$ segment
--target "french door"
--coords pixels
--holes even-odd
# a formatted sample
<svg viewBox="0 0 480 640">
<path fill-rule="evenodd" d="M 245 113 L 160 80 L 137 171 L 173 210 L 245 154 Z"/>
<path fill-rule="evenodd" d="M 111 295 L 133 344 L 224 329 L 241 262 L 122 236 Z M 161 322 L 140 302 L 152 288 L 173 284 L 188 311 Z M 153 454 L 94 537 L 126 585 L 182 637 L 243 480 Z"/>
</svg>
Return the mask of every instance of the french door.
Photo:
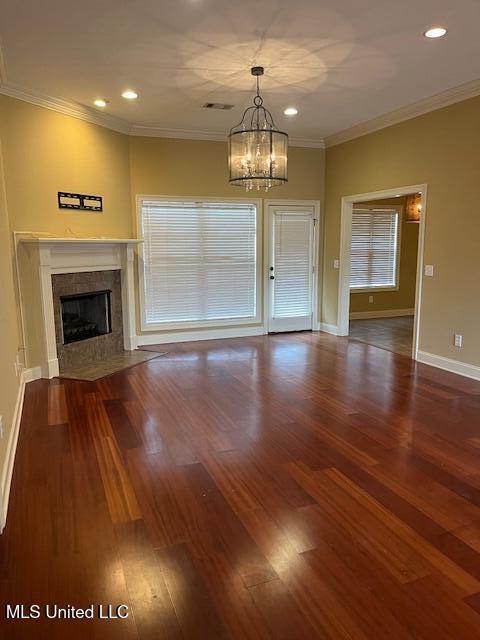
<svg viewBox="0 0 480 640">
<path fill-rule="evenodd" d="M 303 205 L 276 204 L 267 204 L 268 228 L 268 273 L 267 277 L 268 313 L 268 332 L 308 330 L 313 329 L 313 312 L 315 300 L 314 289 L 316 261 L 315 251 L 316 215 L 316 208 L 314 204 Z"/>
</svg>

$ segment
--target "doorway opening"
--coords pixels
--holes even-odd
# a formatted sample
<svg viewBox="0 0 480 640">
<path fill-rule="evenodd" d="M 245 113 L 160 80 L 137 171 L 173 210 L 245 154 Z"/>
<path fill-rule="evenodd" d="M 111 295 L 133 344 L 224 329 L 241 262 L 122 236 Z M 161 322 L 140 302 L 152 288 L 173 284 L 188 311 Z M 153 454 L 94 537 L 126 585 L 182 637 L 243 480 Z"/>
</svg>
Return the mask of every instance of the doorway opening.
<svg viewBox="0 0 480 640">
<path fill-rule="evenodd" d="M 342 198 L 342 216 L 338 324 L 338 334 L 417 359 L 426 203 L 426 185 L 422 184 Z"/>
</svg>

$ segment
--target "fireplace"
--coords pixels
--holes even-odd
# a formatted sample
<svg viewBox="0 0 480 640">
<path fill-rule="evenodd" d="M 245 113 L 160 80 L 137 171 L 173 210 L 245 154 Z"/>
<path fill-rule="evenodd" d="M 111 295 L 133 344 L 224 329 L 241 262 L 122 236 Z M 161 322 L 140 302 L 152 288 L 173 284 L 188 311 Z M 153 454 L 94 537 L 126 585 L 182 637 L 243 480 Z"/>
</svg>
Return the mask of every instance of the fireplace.
<svg viewBox="0 0 480 640">
<path fill-rule="evenodd" d="M 103 270 L 69 273 L 51 274 L 56 346 L 60 373 L 106 359 L 124 351 L 121 276 L 120 270 Z"/>
<path fill-rule="evenodd" d="M 62 324 L 63 342 L 65 344 L 76 342 L 111 333 L 111 290 L 106 290 L 70 295 L 60 296 Z"/>
</svg>

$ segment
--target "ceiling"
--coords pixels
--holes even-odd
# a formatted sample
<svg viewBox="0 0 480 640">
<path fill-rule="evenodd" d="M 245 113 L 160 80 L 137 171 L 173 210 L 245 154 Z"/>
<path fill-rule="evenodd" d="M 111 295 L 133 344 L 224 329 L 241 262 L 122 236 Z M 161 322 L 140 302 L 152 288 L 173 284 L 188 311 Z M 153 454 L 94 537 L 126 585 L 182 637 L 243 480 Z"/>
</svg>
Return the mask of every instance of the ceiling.
<svg viewBox="0 0 480 640">
<path fill-rule="evenodd" d="M 0 32 L 3 54 L 3 83 L 91 107 L 94 99 L 101 96 L 110 100 L 106 112 L 135 125 L 222 134 L 238 121 L 253 95 L 254 83 L 248 69 L 255 64 L 267 68 L 260 85 L 267 106 L 273 111 L 277 124 L 295 137 L 317 140 L 412 103 L 480 77 L 480 39 L 477 32 L 480 19 L 479 0 L 254 0 L 41 0 L 0 0 Z M 426 28 L 441 23 L 450 29 L 446 38 L 431 41 L 422 35 Z M 203 110 L 204 102 L 223 102 L 236 105 L 232 111 Z M 119 95 L 129 87 L 139 92 L 139 99 L 130 103 Z M 289 118 L 283 115 L 284 107 L 297 106 L 299 114 Z"/>
</svg>

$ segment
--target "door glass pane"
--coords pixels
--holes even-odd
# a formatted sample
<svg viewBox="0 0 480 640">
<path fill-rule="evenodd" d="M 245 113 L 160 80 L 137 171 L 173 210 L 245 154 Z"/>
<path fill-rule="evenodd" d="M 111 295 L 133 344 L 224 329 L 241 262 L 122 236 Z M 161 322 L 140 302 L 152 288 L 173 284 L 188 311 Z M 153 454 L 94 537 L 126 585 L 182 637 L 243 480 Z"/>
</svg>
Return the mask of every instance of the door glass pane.
<svg viewBox="0 0 480 640">
<path fill-rule="evenodd" d="M 275 271 L 273 309 L 273 318 L 307 316 L 311 314 L 312 234 L 312 217 L 308 215 L 274 213 L 274 263 Z"/>
</svg>

